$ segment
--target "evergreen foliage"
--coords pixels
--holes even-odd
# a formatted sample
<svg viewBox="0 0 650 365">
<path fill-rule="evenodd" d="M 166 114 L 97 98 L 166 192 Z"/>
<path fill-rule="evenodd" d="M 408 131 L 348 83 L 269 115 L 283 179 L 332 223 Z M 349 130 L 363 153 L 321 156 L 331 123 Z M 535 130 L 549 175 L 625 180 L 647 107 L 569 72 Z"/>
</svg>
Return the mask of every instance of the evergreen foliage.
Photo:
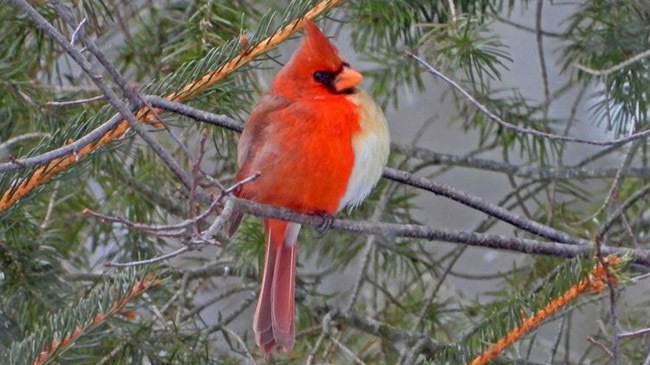
<svg viewBox="0 0 650 365">
<path fill-rule="evenodd" d="M 297 300 L 297 342 L 293 351 L 263 360 L 254 344 L 250 326 L 263 251 L 260 218 L 247 216 L 235 237 L 216 236 L 217 245 L 201 242 L 184 255 L 136 269 L 103 266 L 153 258 L 191 243 L 191 237 L 206 231 L 217 215 L 213 214 L 179 228 L 167 227 L 202 214 L 210 205 L 197 194 L 191 198 L 160 159 L 131 130 L 79 158 L 0 211 L 0 364 L 91 364 L 304 363 L 308 358 L 315 363 L 467 363 L 518 325 L 524 315 L 534 313 L 588 276 L 598 259 L 518 255 L 511 268 L 494 268 L 483 274 L 458 264 L 468 248 L 386 235 L 371 237 L 339 231 L 319 232 L 309 227 L 301 231 Z M 458 129 L 466 155 L 445 160 L 436 146 L 426 146 L 438 159 L 418 156 L 409 145 L 393 148 L 389 166 L 434 179 L 452 177 L 445 182 L 455 186 L 451 170 L 466 167 L 503 175 L 507 194 L 483 198 L 528 219 L 592 243 L 595 256 L 598 244 L 643 250 L 649 248 L 647 139 L 593 149 L 595 154 L 579 163 L 567 163 L 566 143 L 499 126 L 460 95 L 422 70 L 404 51 L 415 52 L 457 82 L 502 119 L 520 128 L 569 136 L 578 122 L 613 138 L 647 130 L 649 90 L 650 7 L 635 0 L 599 0 L 570 6 L 561 29 L 528 28 L 519 24 L 518 14 L 540 11 L 541 3 L 481 0 L 418 1 L 384 0 L 347 0 L 328 10 L 316 20 L 330 34 L 349 34 L 351 46 L 362 61 L 368 87 L 377 101 L 395 117 L 415 98 L 435 87 L 445 91 L 443 103 L 452 104 L 453 116 L 436 118 L 436 128 Z M 193 107 L 244 121 L 290 47 L 266 49 L 264 43 L 323 2 L 314 0 L 271 1 L 241 0 L 128 1 L 124 0 L 65 1 L 76 17 L 137 91 L 147 95 L 172 96 Z M 104 100 L 64 105 L 54 104 L 100 96 L 87 75 L 10 0 L 0 7 L 0 164 L 41 154 L 79 139 L 110 119 L 116 111 Z M 500 356 L 498 363 L 609 363 L 613 360 L 597 346 L 575 338 L 575 316 L 600 311 L 586 332 L 613 352 L 620 364 L 648 361 L 648 336 L 613 337 L 611 306 L 619 312 L 616 330 L 620 333 L 648 327 L 647 293 L 631 278 L 648 268 L 630 263 L 610 272 L 619 278 L 613 302 L 608 292 L 580 297 L 541 325 L 558 332 L 559 341 L 543 342 L 534 330 Z M 204 197 L 231 186 L 236 167 L 237 133 L 160 109 L 159 116 L 169 128 L 146 127 L 195 180 Z M 415 225 L 431 223 L 423 213 L 425 192 L 395 181 L 382 180 L 361 207 L 344 215 L 350 219 Z M 540 82 L 541 98 L 528 97 L 522 86 L 506 83 L 514 63 L 523 58 L 503 34 L 512 30 L 558 41 L 558 49 L 546 49 L 538 63 L 561 63 L 560 85 L 550 84 L 547 76 Z M 0 172 L 0 197 L 10 197 L 23 182 L 58 166 L 51 164 Z M 498 218 L 468 214 L 467 222 L 478 222 L 472 232 L 494 232 L 519 238 L 541 239 L 520 228 L 503 225 Z M 70 40 L 74 34 L 48 1 L 28 2 Z M 258 47 L 266 52 L 227 71 L 218 82 L 188 90 L 182 88 L 203 77 L 220 72 Z M 573 105 L 570 116 L 553 112 L 558 101 Z M 587 99 L 589 110 L 578 121 L 576 109 Z M 334 307 L 347 314 L 328 319 Z M 146 228 L 130 228 L 125 221 L 146 224 Z M 636 306 L 621 305 L 633 293 Z M 607 168 L 592 164 L 609 157 Z M 391 126 L 401 128 L 402 120 L 391 120 Z M 203 129 L 208 129 L 204 148 L 201 139 Z M 544 7 L 566 6 L 544 1 Z M 83 211 L 111 216 L 113 221 Z M 417 135 L 426 134 L 428 121 Z M 520 175 L 526 169 L 540 174 Z"/>
</svg>

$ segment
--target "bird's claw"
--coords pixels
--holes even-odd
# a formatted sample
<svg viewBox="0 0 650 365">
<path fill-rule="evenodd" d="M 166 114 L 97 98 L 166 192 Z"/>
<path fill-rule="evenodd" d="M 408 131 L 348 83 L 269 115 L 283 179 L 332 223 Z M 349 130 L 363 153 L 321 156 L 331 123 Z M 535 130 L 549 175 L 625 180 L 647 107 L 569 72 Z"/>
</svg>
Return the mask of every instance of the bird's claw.
<svg viewBox="0 0 650 365">
<path fill-rule="evenodd" d="M 329 230 L 331 227 L 333 223 L 334 217 L 330 215 L 325 214 L 320 216 L 322 218 L 322 222 L 319 225 L 315 227 L 317 232 L 319 236 L 319 238 L 323 237 Z"/>
</svg>

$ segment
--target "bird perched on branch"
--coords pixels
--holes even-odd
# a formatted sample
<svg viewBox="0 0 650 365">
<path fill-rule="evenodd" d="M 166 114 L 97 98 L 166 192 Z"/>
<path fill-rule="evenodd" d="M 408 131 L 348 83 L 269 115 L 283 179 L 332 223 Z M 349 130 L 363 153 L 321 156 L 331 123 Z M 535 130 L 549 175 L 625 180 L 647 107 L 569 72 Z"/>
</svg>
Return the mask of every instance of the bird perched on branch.
<svg viewBox="0 0 650 365">
<path fill-rule="evenodd" d="M 384 113 L 358 85 L 364 77 L 339 57 L 338 50 L 312 22 L 306 20 L 304 39 L 289 61 L 275 77 L 268 92 L 258 103 L 245 126 L 238 145 L 238 160 L 239 170 L 235 181 L 240 181 L 258 172 L 261 176 L 237 189 L 236 196 L 266 204 L 283 207 L 297 211 L 330 217 L 342 209 L 355 207 L 361 203 L 380 178 L 389 154 L 389 134 Z M 262 282 L 254 318 L 254 330 L 256 341 L 263 353 L 267 354 L 277 348 L 289 352 L 295 341 L 294 306 L 296 243 L 300 228 L 299 224 L 273 219 L 264 219 L 265 243 L 265 255 Z M 242 215 L 236 214 L 231 217 L 229 233 L 234 234 Z"/>
</svg>

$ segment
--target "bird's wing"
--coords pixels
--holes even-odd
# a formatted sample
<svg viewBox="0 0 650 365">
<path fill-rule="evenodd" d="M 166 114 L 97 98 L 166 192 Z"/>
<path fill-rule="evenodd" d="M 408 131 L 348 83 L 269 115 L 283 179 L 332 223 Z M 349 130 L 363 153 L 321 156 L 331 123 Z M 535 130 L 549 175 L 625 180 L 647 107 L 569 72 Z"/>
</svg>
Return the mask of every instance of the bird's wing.
<svg viewBox="0 0 650 365">
<path fill-rule="evenodd" d="M 290 105 L 290 101 L 280 97 L 272 95 L 265 95 L 256 106 L 247 122 L 238 144 L 238 161 L 239 171 L 234 181 L 238 182 L 250 176 L 256 172 L 251 169 L 251 164 L 263 143 L 259 143 L 260 140 L 264 140 L 269 136 L 266 136 L 273 119 L 269 116 L 274 112 L 284 109 Z M 242 214 L 238 212 L 234 212 L 229 219 L 226 225 L 226 231 L 231 236 L 236 232 L 241 222 Z M 244 190 L 240 187 L 235 193 L 236 196 L 244 198 L 248 197 Z"/>
<path fill-rule="evenodd" d="M 261 145 L 255 142 L 264 138 L 264 134 L 268 131 L 268 127 L 271 123 L 270 114 L 285 108 L 291 104 L 290 101 L 281 97 L 272 95 L 267 95 L 262 98 L 253 111 L 248 121 L 240 138 L 238 146 L 238 165 L 241 170 L 250 156 L 255 152 L 251 150 L 251 146 Z M 242 176 L 241 179 L 245 178 L 247 176 Z"/>
</svg>

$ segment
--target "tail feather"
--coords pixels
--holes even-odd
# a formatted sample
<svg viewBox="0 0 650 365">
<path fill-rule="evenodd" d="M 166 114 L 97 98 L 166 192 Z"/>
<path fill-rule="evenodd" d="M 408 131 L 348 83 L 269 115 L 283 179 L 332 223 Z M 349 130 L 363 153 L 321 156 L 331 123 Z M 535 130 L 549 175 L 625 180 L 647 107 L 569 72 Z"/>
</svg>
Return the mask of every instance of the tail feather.
<svg viewBox="0 0 650 365">
<path fill-rule="evenodd" d="M 296 241 L 300 228 L 299 224 L 267 219 L 264 224 L 266 239 L 266 249 L 262 284 L 254 319 L 254 329 L 256 341 L 261 350 L 266 354 L 276 347 L 288 352 L 293 346 L 295 338 L 294 300 L 295 294 L 295 277 Z"/>
<path fill-rule="evenodd" d="M 271 302 L 271 293 L 273 273 L 276 260 L 276 255 L 277 251 L 272 245 L 267 243 L 265 250 L 264 269 L 260 291 L 254 317 L 254 330 L 256 342 L 263 352 L 267 353 L 276 346 L 273 334 L 271 317 L 272 313 Z M 267 241 L 270 233 L 266 232 Z M 268 230 L 265 223 L 265 231 Z"/>
</svg>

